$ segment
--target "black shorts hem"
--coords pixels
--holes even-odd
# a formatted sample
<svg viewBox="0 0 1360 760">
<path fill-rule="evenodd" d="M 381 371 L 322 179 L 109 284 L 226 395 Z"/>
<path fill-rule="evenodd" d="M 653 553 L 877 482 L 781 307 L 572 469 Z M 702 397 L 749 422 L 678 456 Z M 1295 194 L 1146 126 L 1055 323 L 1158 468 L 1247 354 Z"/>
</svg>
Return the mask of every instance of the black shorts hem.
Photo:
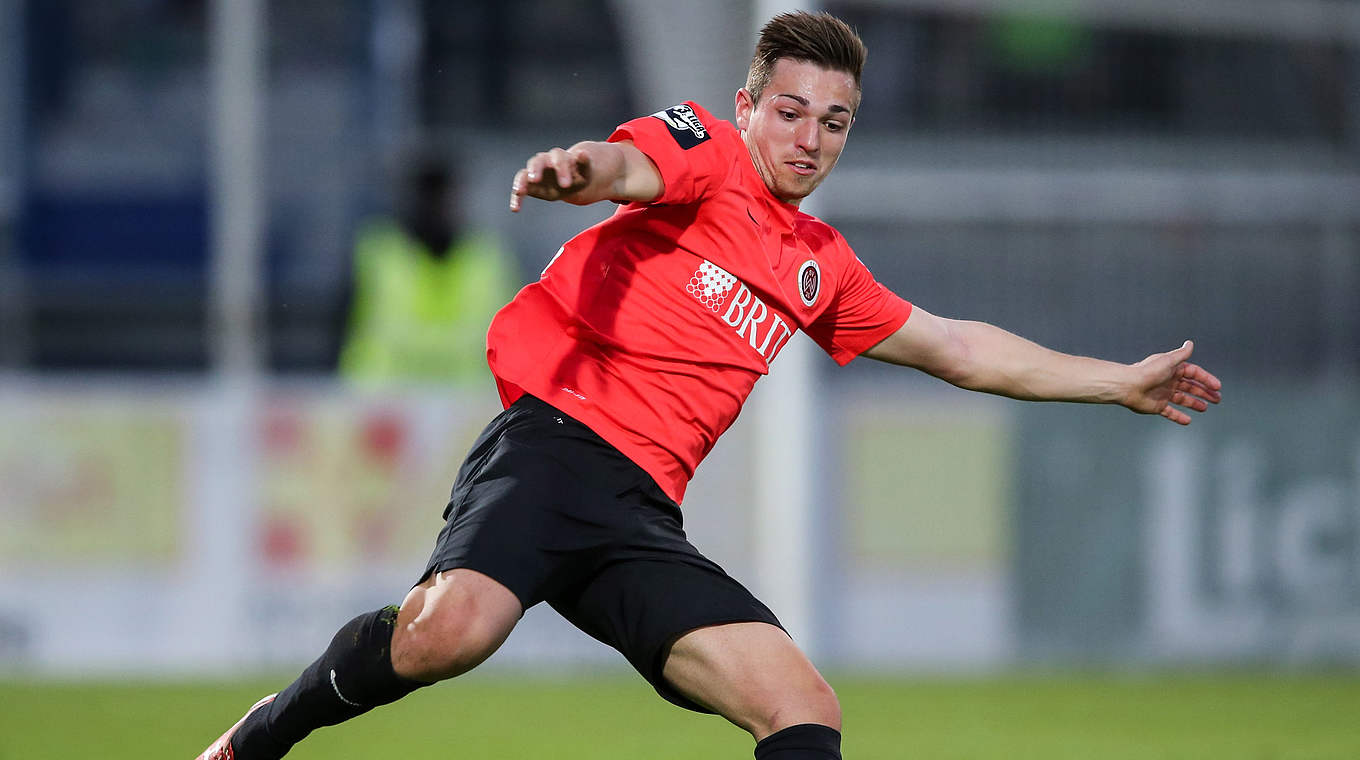
<svg viewBox="0 0 1360 760">
<path fill-rule="evenodd" d="M 424 583 L 435 574 L 458 569 L 464 569 L 471 570 L 487 577 L 509 590 L 518 599 L 523 613 L 538 602 L 529 598 L 526 593 L 516 587 L 515 582 L 502 577 L 496 569 L 478 563 L 465 558 L 448 558 L 444 559 L 432 560 L 413 588 Z"/>
</svg>

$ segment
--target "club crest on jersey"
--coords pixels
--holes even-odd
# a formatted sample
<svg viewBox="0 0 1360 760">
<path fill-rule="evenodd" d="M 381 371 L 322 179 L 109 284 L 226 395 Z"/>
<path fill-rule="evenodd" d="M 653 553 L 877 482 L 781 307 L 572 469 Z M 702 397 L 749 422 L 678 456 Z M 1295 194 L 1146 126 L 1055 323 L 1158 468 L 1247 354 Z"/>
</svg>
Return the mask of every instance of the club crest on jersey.
<svg viewBox="0 0 1360 760">
<path fill-rule="evenodd" d="M 820 268 L 815 260 L 809 259 L 802 264 L 798 273 L 798 288 L 801 299 L 805 306 L 812 307 L 815 303 L 820 291 L 821 281 Z"/>
<path fill-rule="evenodd" d="M 680 104 L 655 113 L 651 116 L 664 122 L 681 148 L 687 150 L 694 147 L 710 138 L 709 134 L 696 113 L 689 105 Z"/>
</svg>

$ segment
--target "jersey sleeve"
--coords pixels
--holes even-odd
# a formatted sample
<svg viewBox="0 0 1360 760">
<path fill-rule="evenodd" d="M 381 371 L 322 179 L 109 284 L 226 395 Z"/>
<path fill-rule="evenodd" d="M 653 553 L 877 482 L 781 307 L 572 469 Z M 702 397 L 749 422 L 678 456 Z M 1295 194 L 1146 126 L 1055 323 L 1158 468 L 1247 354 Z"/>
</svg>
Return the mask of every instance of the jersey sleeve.
<svg viewBox="0 0 1360 760">
<path fill-rule="evenodd" d="M 841 366 L 846 364 L 899 329 L 910 315 L 913 306 L 878 281 L 838 235 L 836 243 L 843 255 L 837 290 L 831 305 L 804 331 Z"/>
<path fill-rule="evenodd" d="M 700 201 L 717 190 L 732 168 L 732 140 L 716 139 L 714 132 L 730 125 L 715 118 L 699 105 L 687 101 L 647 116 L 635 119 L 618 126 L 608 139 L 611 143 L 628 139 L 653 162 L 661 174 L 664 186 L 663 194 L 651 203 L 680 205 Z"/>
</svg>

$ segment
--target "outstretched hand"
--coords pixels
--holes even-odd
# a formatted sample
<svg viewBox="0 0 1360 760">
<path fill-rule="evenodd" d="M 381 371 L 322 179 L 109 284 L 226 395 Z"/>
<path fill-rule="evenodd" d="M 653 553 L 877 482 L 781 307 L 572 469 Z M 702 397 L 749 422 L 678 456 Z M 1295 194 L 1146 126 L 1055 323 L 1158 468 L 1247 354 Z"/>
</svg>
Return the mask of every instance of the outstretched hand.
<svg viewBox="0 0 1360 760">
<path fill-rule="evenodd" d="M 510 200 L 510 210 L 516 213 L 520 208 L 525 195 L 550 201 L 566 199 L 589 185 L 591 177 L 591 160 L 588 152 L 576 149 L 554 148 L 548 151 L 537 153 L 528 160 L 525 166 L 514 175 Z"/>
<path fill-rule="evenodd" d="M 1141 374 L 1122 405 L 1137 413 L 1157 414 L 1181 425 L 1188 425 L 1192 421 L 1185 409 L 1203 413 L 1210 403 L 1217 404 L 1221 399 L 1221 383 L 1218 378 L 1200 366 L 1187 361 L 1194 349 L 1193 341 L 1187 340 L 1179 349 L 1152 355 L 1132 366 Z"/>
</svg>

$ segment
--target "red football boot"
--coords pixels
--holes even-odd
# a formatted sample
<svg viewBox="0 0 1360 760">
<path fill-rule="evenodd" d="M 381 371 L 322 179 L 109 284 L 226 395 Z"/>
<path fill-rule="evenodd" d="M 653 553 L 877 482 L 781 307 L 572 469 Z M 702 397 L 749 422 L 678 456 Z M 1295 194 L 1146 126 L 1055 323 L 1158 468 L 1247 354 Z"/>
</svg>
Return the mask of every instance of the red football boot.
<svg viewBox="0 0 1360 760">
<path fill-rule="evenodd" d="M 270 703 L 277 697 L 277 693 L 266 696 L 253 705 L 242 718 L 195 759 L 198 760 L 235 760 L 235 754 L 230 743 L 233 736 L 248 716 L 260 708 Z"/>
</svg>

